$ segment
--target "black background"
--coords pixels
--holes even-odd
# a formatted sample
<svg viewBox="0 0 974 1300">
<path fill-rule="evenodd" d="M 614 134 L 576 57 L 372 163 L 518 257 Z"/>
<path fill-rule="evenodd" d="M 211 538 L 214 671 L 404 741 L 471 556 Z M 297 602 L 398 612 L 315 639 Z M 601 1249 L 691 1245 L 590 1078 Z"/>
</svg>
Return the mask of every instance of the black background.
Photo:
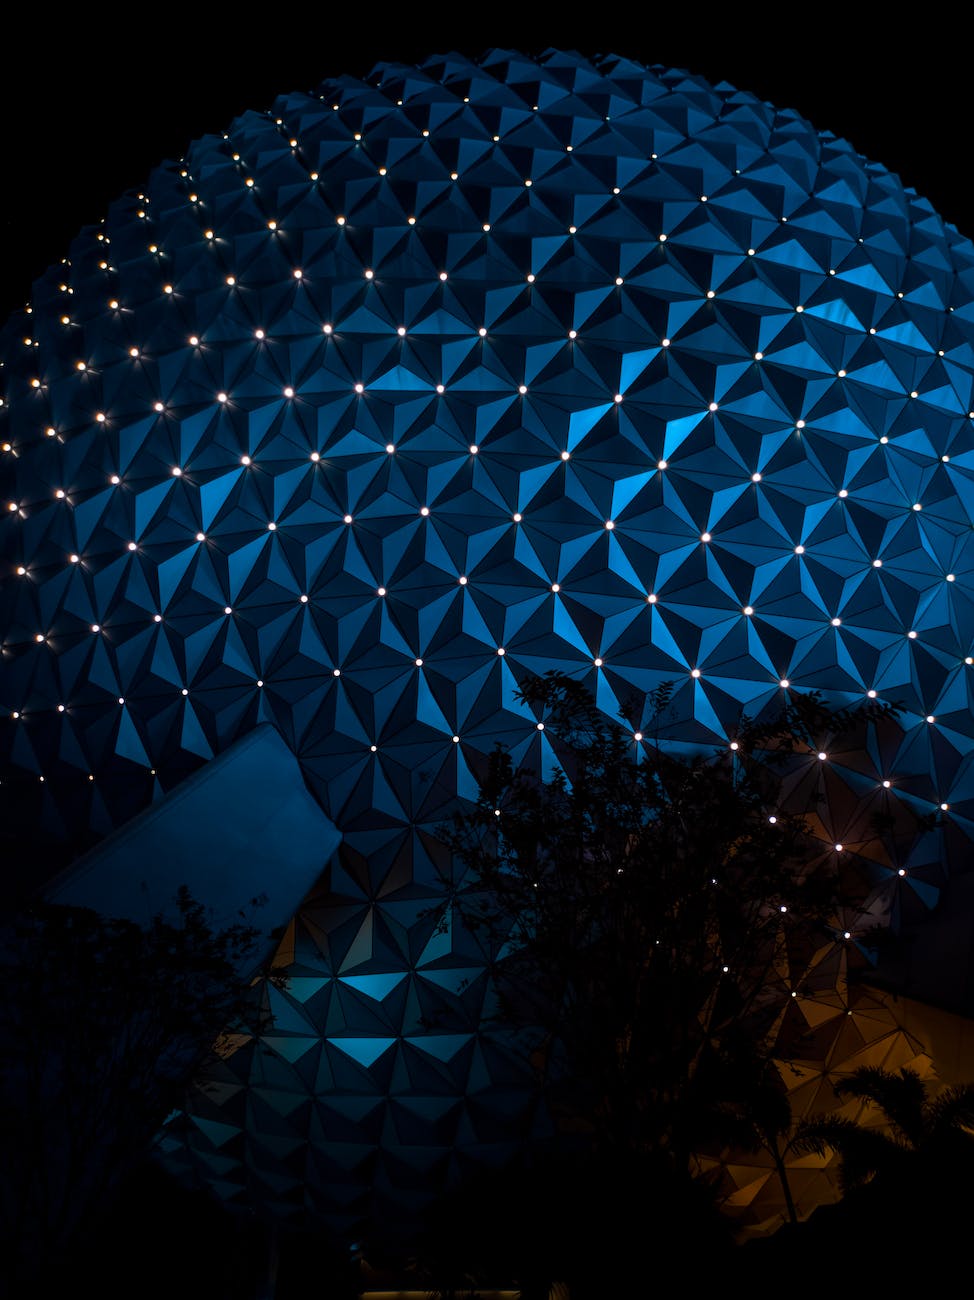
<svg viewBox="0 0 974 1300">
<path fill-rule="evenodd" d="M 713 82 L 724 80 L 782 108 L 795 108 L 819 128 L 847 138 L 858 151 L 893 170 L 965 234 L 974 234 L 974 58 L 943 7 L 923 7 L 852 12 L 820 5 L 733 6 L 719 12 L 674 0 L 664 6 L 590 0 L 588 7 L 498 3 L 368 5 L 361 0 L 294 6 L 271 0 L 244 7 L 137 3 L 113 12 L 93 5 L 65 19 L 33 0 L 33 16 L 23 30 L 6 23 L 0 58 L 0 321 L 29 298 L 32 280 L 67 253 L 73 234 L 104 216 L 110 201 L 129 188 L 141 186 L 151 168 L 166 158 L 180 157 L 195 137 L 224 129 L 244 109 L 268 109 L 281 92 L 313 89 L 324 77 L 365 75 L 380 61 L 420 62 L 426 55 L 454 50 L 474 57 L 495 46 L 536 54 L 553 45 L 591 55 L 614 52 L 644 63 L 684 68 Z"/>
</svg>

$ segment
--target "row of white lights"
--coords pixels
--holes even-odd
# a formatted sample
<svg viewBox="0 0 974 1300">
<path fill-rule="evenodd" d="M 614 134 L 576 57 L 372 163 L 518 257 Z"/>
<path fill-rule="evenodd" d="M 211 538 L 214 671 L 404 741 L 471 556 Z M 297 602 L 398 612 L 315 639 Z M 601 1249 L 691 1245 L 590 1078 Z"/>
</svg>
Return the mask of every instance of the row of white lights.
<svg viewBox="0 0 974 1300">
<path fill-rule="evenodd" d="M 84 360 L 78 360 L 75 364 L 75 370 L 80 373 L 95 373 L 96 368 Z M 322 327 L 322 332 L 338 341 L 342 335 L 336 334 L 332 323 L 325 323 Z M 146 355 L 145 350 L 133 345 L 128 350 L 128 356 L 139 359 Z M 194 334 L 188 337 L 187 343 L 194 348 L 206 346 L 198 335 Z M 36 390 L 45 388 L 45 381 L 35 376 L 30 382 L 30 386 Z M 29 334 L 22 339 L 24 346 L 36 347 L 39 343 Z M 661 349 L 671 348 L 673 339 L 663 336 L 658 343 Z M 254 333 L 255 340 L 262 341 L 267 337 L 265 329 L 257 328 Z M 401 338 L 408 336 L 407 326 L 401 325 L 395 328 L 397 336 Z M 577 329 L 571 328 L 565 335 L 570 342 L 579 338 Z M 753 360 L 758 362 L 768 359 L 764 351 L 758 351 L 753 354 Z M 848 378 L 848 369 L 840 368 L 835 373 L 837 378 Z M 488 328 L 482 325 L 477 332 L 480 339 L 488 336 Z M 176 293 L 174 286 L 168 284 L 162 290 L 167 296 Z M 109 308 L 115 310 L 121 308 L 117 299 L 111 299 L 108 303 Z M 904 393 L 908 391 L 910 397 L 916 399 L 920 397 L 920 391 L 903 389 Z M 446 282 L 450 276 L 444 271 L 438 274 L 439 282 Z M 301 279 L 304 273 L 298 268 L 291 273 L 295 279 Z M 234 276 L 227 276 L 226 283 L 231 286 L 237 284 Z M 373 272 L 367 269 L 364 274 L 367 281 L 372 281 Z M 536 279 L 535 274 L 528 274 L 527 281 L 532 284 Z M 71 324 L 70 317 L 61 317 L 62 324 Z M 625 282 L 618 276 L 614 284 L 620 286 Z M 974 419 L 974 411 L 967 411 L 968 419 Z M 936 354 L 942 358 L 946 353 L 940 348 Z M 622 395 L 616 393 L 614 401 L 622 401 Z M 804 421 L 798 420 L 795 427 L 804 427 Z M 711 290 L 706 296 L 711 299 L 714 295 Z M 800 313 L 805 309 L 799 306 L 795 310 Z"/>
<path fill-rule="evenodd" d="M 77 553 L 71 553 L 67 558 L 68 566 L 78 565 L 84 568 L 83 557 Z M 552 582 L 547 589 L 554 594 L 569 594 L 560 582 Z M 740 614 L 747 618 L 757 613 L 753 605 L 746 605 L 740 608 Z M 647 604 L 657 606 L 660 599 L 656 593 L 648 593 L 645 598 Z M 22 577 L 30 577 L 30 569 L 23 565 L 17 565 L 16 574 Z M 381 585 L 376 588 L 376 596 L 383 598 L 390 594 L 387 586 Z M 470 581 L 466 575 L 461 575 L 456 579 L 458 587 L 467 587 Z M 829 621 L 829 625 L 836 628 L 842 626 L 842 619 L 834 615 Z M 140 548 L 136 542 L 128 542 L 126 549 L 130 552 L 137 552 Z M 918 639 L 919 634 L 913 629 L 904 634 L 911 640 Z M 309 603 L 310 597 L 306 594 L 302 594 L 298 597 L 299 603 Z M 196 542 L 205 542 L 208 538 L 202 533 L 196 533 Z M 974 664 L 974 657 L 967 657 L 964 662 L 969 665 Z M 352 523 L 352 516 L 345 516 L 344 523 Z M 233 610 L 228 605 L 223 611 L 229 615 Z M 276 525 L 268 524 L 269 530 L 276 531 Z M 955 576 L 949 573 L 946 580 L 953 581 Z M 157 613 L 154 617 L 157 622 L 163 617 Z M 725 615 L 730 616 L 734 611 L 724 610 Z M 596 664 L 601 666 L 602 660 L 596 659 Z M 783 679 L 780 685 L 788 685 Z M 92 630 L 102 630 L 94 626 Z M 871 697 L 876 692 L 870 692 Z"/>
<path fill-rule="evenodd" d="M 49 644 L 49 638 L 52 634 L 37 632 L 34 637 L 34 644 Z M 688 669 L 688 676 L 694 680 L 701 679 L 704 675 L 701 669 L 695 667 Z M 787 690 L 793 686 L 789 678 L 782 677 L 776 682 L 779 688 Z M 107 633 L 107 628 L 98 623 L 90 624 L 90 631 L 95 634 Z M 601 655 L 591 660 L 595 668 L 603 668 L 606 662 Z M 932 726 L 938 720 L 934 714 L 926 714 L 923 721 Z M 159 612 L 152 616 L 152 623 L 159 624 L 164 623 L 164 616 Z M 427 666 L 423 657 L 415 657 L 413 661 L 415 666 L 419 668 Z M 867 698 L 874 700 L 879 695 L 875 689 L 871 688 L 865 692 Z M 497 646 L 495 652 L 498 657 L 504 657 L 507 652 L 505 647 Z M 310 603 L 308 594 L 302 594 L 299 598 L 299 603 L 306 605 Z M 387 595 L 387 588 L 379 587 L 376 594 L 381 599 Z M 234 615 L 233 606 L 226 605 L 223 611 L 226 616 Z M 963 662 L 968 666 L 974 665 L 974 656 L 967 656 Z M 644 738 L 642 732 L 636 731 L 633 738 L 638 742 Z M 332 670 L 335 677 L 341 676 L 341 669 L 336 667 Z M 459 586 L 464 586 L 468 583 L 466 577 L 460 577 Z M 651 595 L 646 599 L 651 603 L 656 603 L 656 596 Z M 818 757 L 824 760 L 828 756 L 821 752 Z M 558 584 L 553 584 L 551 590 L 558 590 Z M 915 637 L 916 633 L 909 633 L 908 636 Z M 734 744 L 730 747 L 736 749 L 738 745 Z M 183 694 L 189 694 L 184 689 Z"/>
<path fill-rule="evenodd" d="M 258 467 L 251 455 L 245 453 L 239 459 L 238 464 L 245 469 Z M 62 488 L 54 490 L 54 499 L 66 501 L 69 505 L 73 504 L 69 492 Z M 170 467 L 169 475 L 181 479 L 188 472 L 179 465 Z M 9 513 L 22 512 L 26 507 L 22 504 L 10 501 L 7 507 Z M 667 460 L 659 460 L 654 467 L 661 472 L 673 467 Z M 387 443 L 383 449 L 386 455 L 394 455 L 399 449 L 394 443 Z M 840 500 L 847 500 L 851 494 L 845 488 L 835 491 L 835 497 Z M 764 481 L 764 476 L 756 471 L 749 476 L 749 482 L 756 484 Z M 314 451 L 309 453 L 308 460 L 315 464 L 321 463 L 321 453 Z M 467 450 L 470 455 L 479 455 L 481 450 L 479 444 L 469 444 Z M 120 475 L 112 474 L 107 481 L 112 485 L 118 485 L 123 481 Z M 572 453 L 564 449 L 557 456 L 563 462 L 570 460 Z M 712 540 L 712 535 L 708 530 L 700 534 L 700 541 L 707 543 Z M 913 512 L 922 511 L 922 503 L 914 502 L 908 508 Z M 612 519 L 604 521 L 604 526 L 611 530 L 616 526 Z M 796 546 L 795 554 L 805 554 L 805 546 Z M 876 567 L 881 567 L 882 561 L 876 558 L 872 563 Z M 422 507 L 420 513 L 425 515 L 430 513 L 427 507 Z M 51 429 L 48 436 L 55 436 L 55 431 Z M 944 456 L 942 460 L 949 461 L 949 457 Z"/>
<path fill-rule="evenodd" d="M 15 502 L 8 502 L 8 513 L 25 514 L 24 506 Z M 70 498 L 63 489 L 57 489 L 54 494 L 55 500 L 62 500 L 72 506 Z M 708 530 L 699 535 L 699 542 L 706 545 L 713 541 L 713 536 Z M 883 560 L 877 557 L 870 562 L 868 569 L 879 569 L 885 566 Z M 793 549 L 794 555 L 801 556 L 808 554 L 806 546 L 799 543 Z M 418 508 L 418 515 L 423 519 L 431 516 L 430 508 L 424 505 Z M 614 531 L 617 525 L 613 519 L 603 521 L 602 527 L 607 531 Z M 518 524 L 524 522 L 524 513 L 516 512 L 511 515 L 511 522 Z M 82 556 L 72 552 L 67 558 L 69 564 L 76 564 L 82 561 Z M 743 615 L 752 616 L 756 609 L 749 603 L 741 607 Z M 251 467 L 254 463 L 251 457 L 244 455 L 239 462 L 244 468 Z M 355 522 L 353 514 L 347 513 L 341 518 L 344 525 L 351 525 Z M 27 576 L 30 568 L 20 564 L 15 570 L 19 576 Z M 114 486 L 121 485 L 122 479 L 117 475 L 111 475 L 108 483 Z M 943 575 L 943 580 L 949 583 L 956 582 L 956 574 L 949 572 Z M 133 540 L 126 544 L 129 551 L 140 550 L 139 543 Z M 206 534 L 197 531 L 194 538 L 199 543 L 207 540 Z M 174 467 L 171 472 L 173 476 L 182 477 L 185 472 L 179 467 Z M 268 521 L 267 526 L 268 531 L 277 531 L 279 525 L 274 521 Z M 830 621 L 832 626 L 839 627 L 842 621 L 839 616 L 833 616 Z M 319 453 L 312 453 L 310 459 L 316 463 L 320 461 Z M 655 603 L 657 596 L 651 593 L 646 599 L 651 603 Z M 461 576 L 458 580 L 463 586 L 467 583 L 467 577 Z M 562 589 L 556 582 L 550 589 L 557 592 Z M 471 444 L 470 452 L 475 455 L 479 449 Z M 385 450 L 391 454 L 395 449 L 391 444 Z M 915 503 L 911 510 L 918 511 L 922 507 Z M 910 638 L 915 638 L 916 632 L 908 632 Z M 846 497 L 848 493 L 840 492 L 837 496 Z M 381 588 L 380 594 L 385 594 L 385 588 Z"/>
<path fill-rule="evenodd" d="M 24 720 L 29 716 L 47 711 L 37 707 L 30 710 L 13 710 L 9 716 L 14 720 Z M 824 763 L 829 761 L 830 755 L 824 751 L 817 751 L 815 755 L 816 761 Z M 645 739 L 644 733 L 636 729 L 632 734 L 634 743 L 642 743 Z M 68 712 L 72 706 L 59 703 L 56 707 L 56 712 L 60 714 Z M 728 744 L 729 751 L 736 753 L 740 748 L 739 742 L 731 740 Z M 427 666 L 423 657 L 417 657 L 412 661 L 417 668 Z M 878 784 L 885 789 L 893 788 L 893 782 L 889 779 L 884 779 Z M 188 697 L 190 693 L 189 687 L 178 688 L 181 697 Z M 332 677 L 337 678 L 342 677 L 342 670 L 336 667 L 332 671 Z M 505 647 L 497 647 L 496 654 L 500 658 L 506 655 Z M 126 705 L 126 698 L 120 695 L 117 699 L 118 705 Z M 536 724 L 537 731 L 545 731 L 545 725 L 542 721 Z M 593 660 L 593 666 L 600 666 L 604 663 L 600 657 Z M 254 683 L 259 688 L 264 688 L 264 680 L 259 678 Z M 939 806 L 942 811 L 949 810 L 949 804 L 942 802 Z M 937 720 L 932 716 L 927 716 L 925 720 L 929 725 Z M 691 676 L 700 677 L 699 670 L 693 670 Z M 454 741 L 459 743 L 459 736 L 453 736 Z M 773 823 L 777 818 L 771 817 Z"/>
<path fill-rule="evenodd" d="M 77 374 L 93 374 L 95 370 L 88 361 L 79 360 L 74 364 Z M 37 393 L 46 387 L 45 381 L 36 375 L 29 384 Z M 128 348 L 128 355 L 133 359 L 141 359 L 145 353 L 138 346 Z M 200 338 L 195 334 L 189 336 L 187 342 L 193 348 L 205 347 Z M 296 397 L 295 387 L 288 385 L 282 389 L 282 396 L 288 399 Z M 337 338 L 332 324 L 326 322 L 322 327 L 322 333 L 327 336 Z M 253 334 L 257 342 L 263 342 L 267 337 L 265 329 L 257 328 Z M 216 402 L 223 403 L 230 401 L 230 395 L 223 390 L 215 395 Z M 353 390 L 358 396 L 367 391 L 367 386 L 360 382 L 353 385 Z M 669 337 L 663 337 L 659 342 L 660 349 L 669 349 L 673 341 Z M 578 338 L 578 331 L 573 328 L 568 331 L 566 337 L 571 343 Z M 109 416 L 104 412 L 97 412 L 94 419 L 99 423 L 105 423 Z M 397 337 L 402 338 L 408 335 L 407 327 L 401 325 L 396 328 Z M 624 402 L 624 393 L 614 393 L 612 400 L 616 405 Z M 440 383 L 432 386 L 439 395 L 446 393 L 446 385 Z M 521 383 L 516 389 L 522 397 L 528 393 L 528 385 Z M 805 419 L 796 419 L 794 428 L 800 431 L 806 427 Z M 488 329 L 482 325 L 478 330 L 478 336 L 482 339 L 488 336 Z M 160 413 L 166 409 L 163 402 L 156 401 L 153 408 Z M 840 368 L 836 373 L 837 378 L 848 378 L 848 371 Z M 707 410 L 715 413 L 719 408 L 718 402 L 710 402 Z M 764 352 L 753 353 L 754 361 L 766 360 Z M 919 399 L 920 391 L 909 390 L 910 399 Z M 887 434 L 878 439 L 883 446 L 890 442 Z M 36 342 L 29 335 L 23 339 L 26 346 Z M 441 272 L 439 278 L 443 282 L 448 278 L 446 272 Z M 967 418 L 974 421 L 974 411 L 967 411 Z M 939 460 L 947 463 L 950 456 L 942 455 Z M 302 271 L 294 270 L 294 277 L 300 278 Z M 173 292 L 172 286 L 166 285 L 165 292 Z M 10 450 L 10 443 L 5 443 L 2 450 Z M 111 300 L 110 306 L 117 306 L 116 300 Z M 942 349 L 938 355 L 944 355 Z"/>
<path fill-rule="evenodd" d="M 272 219 L 266 223 L 270 235 L 278 236 L 284 233 L 278 222 Z M 208 228 L 202 232 L 207 243 L 221 242 L 214 230 Z M 367 283 L 375 282 L 376 272 L 374 268 L 363 268 L 363 277 Z M 178 292 L 174 284 L 163 283 L 162 291 L 165 296 L 176 296 Z M 108 299 L 107 305 L 111 311 L 126 310 L 117 298 Z M 718 291 L 711 288 L 703 292 L 703 301 L 718 300 Z M 538 272 L 526 272 L 524 279 L 525 284 L 532 285 L 538 281 Z M 224 276 L 225 285 L 232 288 L 238 285 L 237 276 L 231 273 Z M 106 259 L 99 262 L 99 269 L 109 273 L 117 270 Z M 303 268 L 297 267 L 290 272 L 293 279 L 303 281 L 305 274 Z M 147 245 L 147 252 L 166 256 L 155 243 Z M 789 309 L 798 315 L 806 311 L 806 304 L 796 304 Z M 613 284 L 620 288 L 627 283 L 622 275 L 614 277 Z M 875 326 L 864 326 L 863 331 L 873 337 L 879 332 Z M 339 215 L 335 219 L 336 226 L 343 227 L 347 225 L 347 217 Z M 657 236 L 657 245 L 662 246 L 671 238 L 664 233 Z M 493 231 L 492 223 L 483 223 L 480 230 L 487 235 Z M 449 273 L 444 270 L 438 273 L 438 279 L 442 282 L 449 280 Z M 406 219 L 406 226 L 416 227 L 417 219 L 411 216 Z M 566 228 L 569 236 L 579 233 L 576 224 Z M 73 289 L 64 282 L 59 287 L 62 292 L 73 293 Z M 947 354 L 943 348 L 931 349 L 941 358 Z M 24 338 L 25 346 L 37 346 L 33 338 Z M 747 248 L 747 257 L 756 256 L 758 249 Z M 70 317 L 62 315 L 61 324 L 72 324 Z M 829 268 L 828 275 L 834 277 L 840 274 L 835 268 Z M 763 359 L 763 352 L 753 353 L 755 361 Z M 905 296 L 903 291 L 896 291 L 895 297 L 902 300 Z M 782 303 L 781 310 L 789 310 L 786 304 Z"/>
<path fill-rule="evenodd" d="M 895 784 L 887 778 L 877 784 L 877 789 L 891 790 Z M 15 711 L 10 715 L 13 720 L 26 720 L 26 714 L 21 711 Z M 643 734 L 637 731 L 633 733 L 633 741 L 638 744 L 644 740 Z M 60 703 L 57 707 L 57 713 L 64 714 L 69 711 L 70 707 Z M 739 750 L 739 742 L 732 741 L 727 745 L 730 751 L 735 752 Z M 940 811 L 945 812 L 950 810 L 949 802 L 943 801 L 938 806 Z M 818 761 L 825 762 L 829 756 L 824 752 L 819 751 L 816 756 Z M 833 845 L 836 852 L 844 852 L 846 847 L 843 843 L 838 842 Z M 453 744 L 461 744 L 461 736 L 454 733 L 451 738 Z M 537 732 L 545 732 L 545 723 L 539 722 L 535 724 Z M 775 814 L 770 814 L 767 821 L 773 825 L 779 820 Z M 379 749 L 377 744 L 371 743 L 368 750 L 375 755 Z M 126 697 L 118 696 L 117 700 L 118 706 L 126 706 Z M 180 688 L 180 696 L 187 697 L 190 693 L 188 688 Z M 257 679 L 255 683 L 258 689 L 264 687 L 264 679 Z M 897 873 L 901 878 L 908 873 L 901 867 Z M 340 676 L 340 670 L 334 669 L 334 676 Z M 95 776 L 89 773 L 88 780 L 93 781 Z M 788 907 L 782 906 L 780 910 L 785 913 Z M 31 710 L 31 716 L 41 710 Z M 845 932 L 844 938 L 850 938 L 849 932 Z M 421 665 L 423 660 L 417 659 L 416 664 Z M 500 810 L 496 810 L 495 815 L 500 816 Z M 44 781 L 44 777 L 40 776 L 40 781 Z M 504 654 L 501 649 L 498 654 Z"/>
<path fill-rule="evenodd" d="M 230 394 L 221 390 L 216 393 L 214 400 L 219 405 L 229 405 L 232 400 Z M 101 425 L 109 424 L 110 418 L 107 413 L 100 411 L 95 414 L 95 422 Z M 289 385 L 282 389 L 282 397 L 289 400 L 296 397 L 296 390 Z M 153 403 L 153 410 L 158 414 L 164 414 L 167 408 L 163 401 L 158 400 Z M 354 384 L 352 391 L 360 397 L 367 391 L 366 385 L 360 382 Z M 45 433 L 48 438 L 60 436 L 55 426 L 46 426 Z M 659 459 L 655 467 L 662 471 L 672 467 L 666 459 Z M 750 482 L 759 483 L 764 478 L 761 472 L 755 470 L 750 476 Z M 806 428 L 806 421 L 798 418 L 795 422 L 795 430 L 799 433 Z M 709 402 L 707 410 L 711 415 L 720 410 L 718 402 Z M 518 384 L 517 391 L 520 396 L 528 395 L 528 385 Z M 620 405 L 624 402 L 624 394 L 616 393 L 613 398 L 613 404 Z M 446 385 L 437 384 L 433 386 L 438 396 L 446 393 Z M 842 488 L 835 494 L 843 500 L 849 496 L 849 489 Z M 890 442 L 888 435 L 881 435 L 878 440 L 879 445 L 887 446 Z M 470 444 L 468 449 L 471 454 L 478 454 L 480 447 L 476 444 Z M 559 455 L 564 462 L 570 459 L 571 453 L 564 449 Z M 949 454 L 943 454 L 938 457 L 940 462 L 946 464 L 950 462 Z M 172 467 L 172 473 L 178 477 L 184 472 L 182 467 Z M 13 451 L 12 444 L 5 442 L 0 449 L 6 452 Z M 199 343 L 198 336 L 190 336 L 189 343 L 196 347 Z M 312 452 L 309 459 L 316 461 L 321 459 L 320 453 Z M 391 454 L 398 449 L 391 443 L 384 448 Z M 258 341 L 265 337 L 264 330 L 257 329 L 256 334 Z M 922 503 L 913 503 L 911 508 L 917 512 L 922 509 Z M 253 463 L 248 456 L 243 456 L 241 463 L 247 465 Z M 79 370 L 88 370 L 86 363 L 80 362 L 76 364 Z M 332 327 L 327 324 L 322 328 L 325 334 L 332 333 Z M 577 332 L 573 330 L 569 332 L 569 338 L 574 338 Z M 399 327 L 399 334 L 405 334 L 405 327 Z M 662 345 L 667 347 L 670 341 L 664 338 Z M 485 335 L 487 330 L 481 327 L 479 334 Z M 974 419 L 974 412 L 969 412 L 968 419 Z M 138 355 L 138 349 L 132 349 L 132 355 Z"/>
<path fill-rule="evenodd" d="M 95 372 L 88 362 L 78 361 L 75 366 L 76 372 L 91 374 Z M 231 400 L 229 393 L 220 389 L 213 399 L 223 405 Z M 281 395 L 289 400 L 297 395 L 294 386 L 286 385 L 281 391 Z M 204 347 L 198 335 L 190 335 L 187 341 L 192 348 Z M 358 381 L 351 388 L 358 396 L 367 391 L 367 385 Z M 36 377 L 29 382 L 36 391 L 47 387 L 44 381 Z M 96 423 L 105 424 L 109 418 L 107 413 L 99 411 L 94 416 Z M 442 395 L 447 391 L 447 385 L 438 382 L 432 386 L 436 393 Z M 155 411 L 160 414 L 167 409 L 164 402 L 158 400 L 152 404 Z M 131 347 L 128 354 L 135 359 L 142 359 L 143 353 L 136 347 Z M 259 342 L 265 341 L 266 335 L 264 329 L 256 329 L 254 338 Z M 794 421 L 794 427 L 798 432 L 806 428 L 806 421 L 800 418 Z M 612 399 L 614 404 L 622 404 L 626 395 L 616 392 Z M 710 413 L 716 413 L 720 408 L 718 402 L 709 402 L 707 408 Z M 524 383 L 517 385 L 517 392 L 523 396 L 529 392 L 528 386 Z M 322 332 L 330 337 L 333 333 L 333 327 L 329 324 L 322 326 Z M 671 346 L 670 338 L 663 338 L 660 342 L 660 347 L 665 350 Z M 881 435 L 878 440 L 881 445 L 886 445 L 890 442 L 888 435 Z M 577 331 L 573 329 L 566 334 L 570 342 L 577 338 Z M 403 325 L 396 329 L 399 337 L 406 337 L 407 331 Z M 477 333 L 482 339 L 489 331 L 481 326 Z M 945 454 L 938 458 L 946 464 L 951 458 Z M 920 394 L 914 389 L 909 396 L 916 399 Z M 974 421 L 974 411 L 967 412 L 967 418 Z M 845 377 L 847 372 L 840 369 L 837 377 Z M 48 428 L 48 436 L 54 436 L 56 430 Z M 763 359 L 763 353 L 756 353 L 755 360 Z M 10 450 L 9 444 L 4 444 L 4 450 Z M 659 468 L 666 468 L 662 463 Z"/>
</svg>

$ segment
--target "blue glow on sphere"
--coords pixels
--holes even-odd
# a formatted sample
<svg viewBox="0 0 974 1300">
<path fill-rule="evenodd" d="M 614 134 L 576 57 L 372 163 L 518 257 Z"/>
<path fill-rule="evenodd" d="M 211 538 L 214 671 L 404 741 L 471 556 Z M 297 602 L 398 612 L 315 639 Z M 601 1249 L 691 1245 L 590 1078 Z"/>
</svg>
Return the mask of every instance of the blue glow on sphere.
<svg viewBox="0 0 974 1300">
<path fill-rule="evenodd" d="M 342 1230 L 423 1206 L 443 1179 L 510 1154 L 534 1124 L 530 1086 L 504 1037 L 483 1026 L 486 954 L 461 924 L 440 934 L 427 911 L 454 885 L 435 828 L 474 784 L 478 759 L 501 740 L 535 769 L 551 766 L 550 742 L 514 695 L 526 677 L 555 666 L 587 682 L 607 714 L 673 680 L 672 742 L 723 746 L 744 714 L 774 707 L 785 691 L 821 690 L 833 704 L 895 699 L 905 708 L 897 735 L 829 759 L 822 841 L 857 844 L 871 810 L 949 811 L 950 828 L 877 866 L 877 910 L 933 903 L 972 817 L 974 247 L 896 177 L 837 138 L 731 87 L 613 57 L 495 52 L 476 63 L 450 55 L 289 96 L 193 143 L 182 162 L 160 165 L 36 283 L 31 309 L 5 325 L 0 476 L 0 765 L 8 822 L 81 842 L 119 825 L 260 721 L 272 721 L 300 759 L 307 783 L 345 839 L 285 940 L 294 973 L 287 992 L 270 991 L 276 1022 L 262 1052 L 243 1044 L 170 1144 L 172 1162 L 201 1170 L 228 1199 L 257 1196 L 284 1214 L 314 1213 Z"/>
</svg>

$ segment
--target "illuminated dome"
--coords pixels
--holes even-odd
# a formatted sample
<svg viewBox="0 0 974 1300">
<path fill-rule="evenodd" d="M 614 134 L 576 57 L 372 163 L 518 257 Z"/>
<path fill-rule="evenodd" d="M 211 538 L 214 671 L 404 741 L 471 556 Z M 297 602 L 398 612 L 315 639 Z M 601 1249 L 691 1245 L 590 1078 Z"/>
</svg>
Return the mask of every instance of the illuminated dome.
<svg viewBox="0 0 974 1300">
<path fill-rule="evenodd" d="M 5 325 L 0 472 L 0 771 L 7 827 L 79 846 L 116 828 L 261 722 L 271 722 L 299 760 L 307 785 L 344 839 L 284 938 L 292 975 L 264 1047 L 242 1043 L 169 1144 L 173 1165 L 202 1172 L 229 1200 L 258 1197 L 284 1215 L 314 1214 L 343 1230 L 421 1207 L 445 1179 L 506 1157 L 538 1122 L 515 1051 L 483 1021 L 487 956 L 461 924 L 440 933 L 429 911 L 455 883 L 435 829 L 474 785 L 478 759 L 501 740 L 534 769 L 550 761 L 549 741 L 514 695 L 526 677 L 556 666 L 588 683 L 605 712 L 675 682 L 666 735 L 676 745 L 721 746 L 739 723 L 796 691 L 821 690 L 834 705 L 876 698 L 902 704 L 901 728 L 808 767 L 823 789 L 822 842 L 856 852 L 872 812 L 939 817 L 940 829 L 876 863 L 867 919 L 931 909 L 966 848 L 972 810 L 974 247 L 886 169 L 788 111 L 682 72 L 550 51 L 538 60 L 499 50 L 476 63 L 452 54 L 289 95 L 192 144 L 181 162 L 159 166 L 35 284 L 31 308 Z M 841 936 L 821 960 L 820 1023 L 848 1036 L 850 1003 Z"/>
</svg>

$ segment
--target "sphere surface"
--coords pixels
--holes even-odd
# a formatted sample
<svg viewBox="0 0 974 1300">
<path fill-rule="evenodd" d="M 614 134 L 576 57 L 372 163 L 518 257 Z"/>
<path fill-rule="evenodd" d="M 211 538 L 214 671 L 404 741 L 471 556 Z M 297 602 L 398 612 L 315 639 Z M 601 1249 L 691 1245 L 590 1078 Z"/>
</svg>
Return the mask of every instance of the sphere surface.
<svg viewBox="0 0 974 1300">
<path fill-rule="evenodd" d="M 8 321 L 2 336 L 0 767 L 7 822 L 80 842 L 111 830 L 262 720 L 278 727 L 345 842 L 284 940 L 293 973 L 261 1052 L 243 1043 L 170 1144 L 174 1162 L 193 1163 L 228 1197 L 259 1195 L 283 1214 L 312 1213 L 343 1229 L 417 1207 L 445 1177 L 510 1153 L 535 1121 L 515 1052 L 483 1023 L 487 954 L 460 924 L 440 931 L 428 912 L 455 885 L 435 828 L 474 786 L 478 759 L 501 740 L 529 767 L 550 769 L 550 743 L 514 694 L 525 677 L 556 666 L 588 683 L 607 714 L 674 681 L 668 739 L 689 746 L 724 746 L 744 715 L 775 707 L 787 691 L 821 690 L 834 705 L 892 699 L 904 707 L 897 739 L 809 762 L 827 795 L 822 838 L 854 849 L 873 810 L 949 815 L 951 834 L 967 836 L 972 811 L 974 248 L 891 173 L 793 114 L 685 73 L 551 51 L 538 60 L 503 51 L 475 63 L 450 55 L 289 96 L 193 144 L 182 162 L 160 166 L 36 284 L 31 310 Z M 876 866 L 878 911 L 932 904 L 951 864 L 941 835 Z"/>
</svg>

